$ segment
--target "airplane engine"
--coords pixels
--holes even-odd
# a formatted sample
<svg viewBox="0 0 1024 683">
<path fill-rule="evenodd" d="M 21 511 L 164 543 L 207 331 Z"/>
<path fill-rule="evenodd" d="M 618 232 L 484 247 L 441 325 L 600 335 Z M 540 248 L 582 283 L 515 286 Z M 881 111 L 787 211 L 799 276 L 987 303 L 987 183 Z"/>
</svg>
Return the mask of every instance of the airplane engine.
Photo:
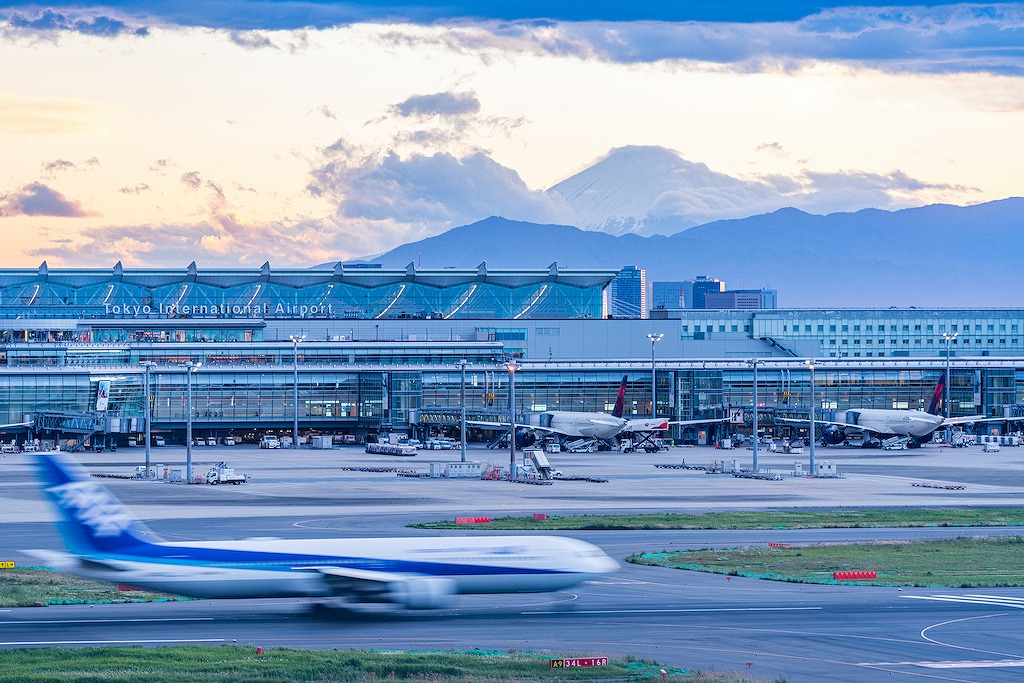
<svg viewBox="0 0 1024 683">
<path fill-rule="evenodd" d="M 456 583 L 449 579 L 430 577 L 422 577 L 393 582 L 389 584 L 386 596 L 388 601 L 402 606 L 408 609 L 436 609 L 445 607 L 451 603 L 451 598 L 456 592 Z"/>
<path fill-rule="evenodd" d="M 516 437 L 516 444 L 517 448 L 527 448 L 534 445 L 536 443 L 537 439 L 535 432 L 531 430 L 517 430 Z"/>
<path fill-rule="evenodd" d="M 829 445 L 837 445 L 841 444 L 846 440 L 846 436 L 841 428 L 834 426 L 829 426 L 820 432 L 821 443 Z"/>
</svg>

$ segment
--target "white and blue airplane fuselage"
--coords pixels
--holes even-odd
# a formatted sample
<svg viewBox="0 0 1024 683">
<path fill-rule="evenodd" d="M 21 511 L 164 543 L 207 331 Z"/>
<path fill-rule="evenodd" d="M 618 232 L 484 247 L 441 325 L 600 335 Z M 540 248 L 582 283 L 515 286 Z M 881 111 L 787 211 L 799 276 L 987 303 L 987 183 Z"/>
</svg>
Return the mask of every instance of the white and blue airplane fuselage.
<svg viewBox="0 0 1024 683">
<path fill-rule="evenodd" d="M 85 577 L 191 597 L 212 598 L 331 597 L 357 602 L 387 602 L 413 609 L 442 608 L 454 594 L 537 592 L 561 590 L 616 570 L 619 564 L 594 545 L 571 538 L 544 536 L 460 537 L 294 540 L 274 539 L 204 542 L 165 542 L 140 524 L 119 501 L 67 455 L 40 455 L 39 470 L 45 492 L 60 512 L 60 529 L 68 553 L 56 558 L 56 568 Z"/>
</svg>

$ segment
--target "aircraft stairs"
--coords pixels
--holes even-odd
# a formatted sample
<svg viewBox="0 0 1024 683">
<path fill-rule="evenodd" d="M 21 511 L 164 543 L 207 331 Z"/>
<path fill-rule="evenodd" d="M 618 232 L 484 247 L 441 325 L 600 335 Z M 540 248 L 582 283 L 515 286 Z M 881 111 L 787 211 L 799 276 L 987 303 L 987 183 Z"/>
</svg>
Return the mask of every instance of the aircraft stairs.
<svg viewBox="0 0 1024 683">
<path fill-rule="evenodd" d="M 508 446 L 508 442 L 510 430 L 506 430 L 501 432 L 486 445 L 488 449 L 504 448 Z"/>
<path fill-rule="evenodd" d="M 567 441 L 562 444 L 562 449 L 566 452 L 574 453 L 575 452 L 579 452 L 590 451 L 591 449 L 596 450 L 597 439 L 593 438 L 581 438 L 570 441 Z"/>
<path fill-rule="evenodd" d="M 906 448 L 908 443 L 913 439 L 908 436 L 894 436 L 881 441 L 881 447 L 886 450 L 898 450 Z"/>
</svg>

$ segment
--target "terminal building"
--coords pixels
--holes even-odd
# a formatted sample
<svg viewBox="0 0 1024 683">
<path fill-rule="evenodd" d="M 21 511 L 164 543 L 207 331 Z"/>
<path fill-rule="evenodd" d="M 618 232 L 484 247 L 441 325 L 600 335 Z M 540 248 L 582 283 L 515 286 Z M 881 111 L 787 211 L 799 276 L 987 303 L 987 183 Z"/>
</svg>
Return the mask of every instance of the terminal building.
<svg viewBox="0 0 1024 683">
<path fill-rule="evenodd" d="M 773 416 L 833 418 L 849 407 L 926 408 L 937 383 L 950 372 L 950 414 L 999 417 L 984 428 L 1016 432 L 1024 407 L 1024 309 L 903 309 L 655 310 L 652 319 L 608 319 L 609 286 L 617 270 L 565 270 L 555 264 L 538 270 L 448 269 L 433 270 L 336 267 L 312 269 L 163 269 L 52 269 L 41 268 L 0 270 L 0 424 L 15 424 L 57 414 L 103 414 L 109 439 L 122 442 L 143 429 L 148 375 L 153 432 L 181 444 L 187 422 L 199 436 L 256 438 L 266 432 L 289 433 L 297 414 L 301 433 L 376 435 L 384 431 L 451 430 L 463 393 L 470 415 L 508 417 L 510 386 L 514 376 L 517 419 L 547 410 L 610 411 L 622 376 L 628 377 L 626 415 L 650 416 L 653 374 L 656 416 L 670 419 L 733 418 L 719 425 L 677 428 L 671 436 L 699 443 L 750 429 L 756 359 L 759 423 L 774 428 Z M 25 438 L 26 427 L 8 427 L 4 440 Z M 807 359 L 816 361 L 813 405 Z M 506 365 L 511 358 L 520 365 L 513 376 Z"/>
</svg>

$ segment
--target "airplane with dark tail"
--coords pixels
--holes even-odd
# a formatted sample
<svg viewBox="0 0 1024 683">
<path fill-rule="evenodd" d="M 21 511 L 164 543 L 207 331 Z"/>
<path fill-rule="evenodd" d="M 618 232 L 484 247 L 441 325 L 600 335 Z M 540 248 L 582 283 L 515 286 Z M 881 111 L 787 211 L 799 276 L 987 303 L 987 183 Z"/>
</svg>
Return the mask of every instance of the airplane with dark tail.
<svg viewBox="0 0 1024 683">
<path fill-rule="evenodd" d="M 537 536 L 314 539 L 307 540 L 263 539 L 192 542 L 167 542 L 149 530 L 79 464 L 65 454 L 45 454 L 38 456 L 38 473 L 44 492 L 59 512 L 59 530 L 68 552 L 27 551 L 62 571 L 88 578 L 196 598 L 265 598 L 326 597 L 345 603 L 388 603 L 412 610 L 448 607 L 455 595 L 558 591 L 615 571 L 620 565 L 596 546 L 575 539 L 553 536 Z"/>
<path fill-rule="evenodd" d="M 903 409 L 849 409 L 845 411 L 845 421 L 816 420 L 816 424 L 822 427 L 819 436 L 822 445 L 838 445 L 846 443 L 852 434 L 859 434 L 866 437 L 864 444 L 878 443 L 883 439 L 894 437 L 908 437 L 907 446 L 913 448 L 919 447 L 930 440 L 935 431 L 949 427 L 1001 419 L 980 415 L 945 418 L 940 414 L 943 408 L 944 382 L 940 381 L 937 385 L 927 411 Z M 777 418 L 778 422 L 808 425 L 808 420 L 785 418 Z"/>
<path fill-rule="evenodd" d="M 605 440 L 620 436 L 667 431 L 671 425 L 694 425 L 726 422 L 728 418 L 718 418 L 687 420 L 671 420 L 646 418 L 632 419 L 623 417 L 627 380 L 627 376 L 623 376 L 612 413 L 604 413 L 569 411 L 545 411 L 535 415 L 536 422 L 516 424 L 517 444 L 528 447 L 537 441 L 537 432 L 571 438 L 586 438 Z M 474 426 L 496 429 L 508 429 L 511 424 L 499 422 L 469 421 Z"/>
</svg>

